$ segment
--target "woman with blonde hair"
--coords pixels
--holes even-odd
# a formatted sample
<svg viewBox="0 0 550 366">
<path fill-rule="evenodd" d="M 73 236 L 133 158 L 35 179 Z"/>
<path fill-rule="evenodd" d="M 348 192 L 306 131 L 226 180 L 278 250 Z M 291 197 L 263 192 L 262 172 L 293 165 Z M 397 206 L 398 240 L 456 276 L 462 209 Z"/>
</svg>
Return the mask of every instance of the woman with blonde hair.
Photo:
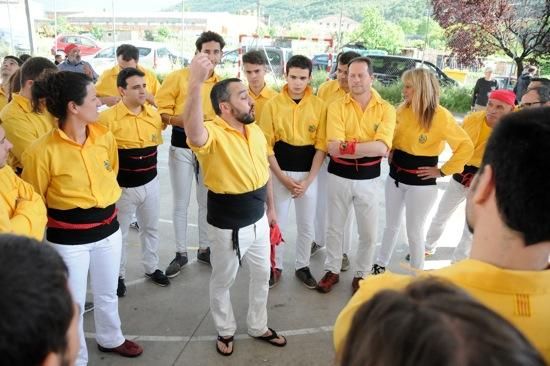
<svg viewBox="0 0 550 366">
<path fill-rule="evenodd" d="M 397 108 L 397 121 L 390 158 L 390 173 L 385 185 L 386 215 L 386 225 L 379 254 L 371 272 L 376 275 L 384 272 L 395 246 L 403 212 L 406 208 L 406 220 L 407 234 L 410 250 L 411 266 L 416 269 L 423 269 L 424 261 L 425 221 L 437 197 L 436 179 L 462 171 L 465 164 L 473 153 L 473 143 L 463 129 L 458 125 L 450 112 L 439 104 L 440 89 L 436 77 L 428 70 L 419 68 L 405 72 L 402 77 L 404 102 Z M 454 153 L 449 160 L 438 168 L 439 156 L 443 151 L 447 141 Z"/>
</svg>

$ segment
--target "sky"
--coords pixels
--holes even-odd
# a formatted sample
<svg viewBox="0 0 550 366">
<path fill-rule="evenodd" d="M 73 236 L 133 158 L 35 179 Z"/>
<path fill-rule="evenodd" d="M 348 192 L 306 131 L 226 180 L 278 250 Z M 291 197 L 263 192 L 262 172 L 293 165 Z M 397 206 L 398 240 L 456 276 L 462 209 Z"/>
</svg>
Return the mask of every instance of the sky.
<svg viewBox="0 0 550 366">
<path fill-rule="evenodd" d="M 110 10 L 112 7 L 112 0 L 75 1 L 73 0 L 31 0 L 42 5 L 45 10 L 53 10 L 55 1 L 55 6 L 59 11 L 63 10 L 74 11 L 102 11 L 103 9 Z M 114 0 L 115 11 L 123 11 L 126 7 L 135 11 L 160 11 L 181 2 L 177 0 L 157 0 L 153 1 L 149 0 Z"/>
</svg>

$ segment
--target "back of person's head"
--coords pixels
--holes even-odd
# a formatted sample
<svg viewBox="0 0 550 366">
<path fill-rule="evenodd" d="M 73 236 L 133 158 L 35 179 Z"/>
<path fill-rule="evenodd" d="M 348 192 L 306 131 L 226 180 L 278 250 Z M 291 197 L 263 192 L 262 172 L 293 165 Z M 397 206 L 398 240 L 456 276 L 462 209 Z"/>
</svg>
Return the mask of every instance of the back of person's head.
<svg viewBox="0 0 550 366">
<path fill-rule="evenodd" d="M 236 82 L 241 84 L 241 80 L 237 78 L 229 78 L 221 81 L 215 84 L 211 91 L 210 95 L 211 103 L 216 115 L 220 116 L 221 112 L 220 103 L 224 102 L 228 102 L 231 96 L 229 88 L 230 84 Z"/>
<path fill-rule="evenodd" d="M 537 94 L 540 102 L 541 103 L 540 105 L 550 102 L 550 86 L 538 86 L 540 87 L 536 87 L 530 88 L 528 92 L 533 92 Z"/>
<path fill-rule="evenodd" d="M 252 50 L 245 53 L 242 57 L 242 62 L 245 63 L 256 65 L 265 65 L 269 64 L 263 50 Z"/>
<path fill-rule="evenodd" d="M 534 66 L 529 66 L 527 70 L 530 73 L 535 73 L 537 70 L 538 69 Z"/>
<path fill-rule="evenodd" d="M 493 171 L 496 204 L 501 218 L 507 227 L 522 235 L 525 245 L 531 245 L 541 242 L 550 240 L 550 196 L 547 183 L 550 179 L 550 169 L 547 169 L 550 155 L 550 107 L 526 109 L 506 115 L 494 129 L 488 141 L 480 169 L 480 173 L 486 165 L 490 165 Z"/>
<path fill-rule="evenodd" d="M 311 60 L 305 56 L 301 55 L 293 55 L 288 61 L 286 65 L 286 69 L 285 69 L 287 76 L 288 74 L 290 69 L 293 68 L 297 68 L 307 70 L 309 71 L 309 75 L 311 76 L 313 66 Z"/>
<path fill-rule="evenodd" d="M 24 87 L 27 81 L 37 79 L 41 74 L 47 70 L 51 70 L 56 71 L 57 69 L 56 65 L 48 59 L 43 57 L 33 57 L 25 61 L 21 67 L 20 78 L 20 84 L 22 89 Z"/>
<path fill-rule="evenodd" d="M 205 43 L 211 42 L 213 41 L 219 43 L 220 47 L 220 50 L 224 50 L 223 49 L 225 45 L 225 42 L 222 36 L 215 32 L 211 31 L 205 31 L 198 37 L 195 43 L 196 47 L 196 49 L 198 52 L 202 51 L 202 45 Z"/>
<path fill-rule="evenodd" d="M 47 73 L 33 83 L 32 90 L 32 105 L 38 109 L 44 99 L 47 110 L 58 119 L 60 128 L 63 125 L 68 115 L 67 109 L 70 102 L 74 102 L 78 106 L 82 105 L 88 93 L 87 87 L 92 84 L 92 80 L 85 74 L 67 71 L 52 73 Z"/>
<path fill-rule="evenodd" d="M 144 77 L 145 75 L 143 72 L 138 69 L 130 67 L 128 68 L 122 69 L 119 73 L 117 77 L 117 87 L 121 87 L 125 89 L 127 86 L 127 79 L 134 76 Z"/>
<path fill-rule="evenodd" d="M 352 51 L 348 51 L 341 53 L 338 59 L 338 63 L 342 65 L 348 65 L 351 60 L 358 57 L 362 57 L 361 56 L 359 53 Z"/>
<path fill-rule="evenodd" d="M 5 365 L 37 366 L 42 364 L 50 353 L 58 354 L 63 360 L 67 357 L 69 343 L 68 330 L 76 310 L 67 283 L 68 274 L 66 266 L 59 254 L 51 247 L 29 238 L 3 234 L 0 237 L 0 347 L 1 363 Z M 61 365 L 70 364 L 69 360 Z"/>
<path fill-rule="evenodd" d="M 359 308 L 354 317 L 342 351 L 338 357 L 339 364 L 343 366 L 438 366 L 442 365 L 459 366 L 480 366 L 493 365 L 524 366 L 545 365 L 544 360 L 523 335 L 506 320 L 469 296 L 463 291 L 452 285 L 432 278 L 413 282 L 402 291 L 386 290 L 379 292 Z"/>
<path fill-rule="evenodd" d="M 363 63 L 367 65 L 367 70 L 369 75 L 372 76 L 373 74 L 372 60 L 370 58 L 366 57 L 355 57 L 348 62 L 348 67 L 353 64 L 358 63 Z"/>
<path fill-rule="evenodd" d="M 417 118 L 424 129 L 429 130 L 436 110 L 439 104 L 440 90 L 439 82 L 433 73 L 426 69 L 420 68 L 417 68 L 405 71 L 402 77 L 403 84 L 407 85 L 408 84 L 412 87 L 413 91 L 412 99 L 410 103 L 412 109 Z"/>
<path fill-rule="evenodd" d="M 130 61 L 135 60 L 136 63 L 139 62 L 139 52 L 138 48 L 133 45 L 129 44 L 123 44 L 119 46 L 118 46 L 116 50 L 116 56 L 117 58 L 121 57 L 123 61 Z"/>
<path fill-rule="evenodd" d="M 18 56 L 23 63 L 24 63 L 28 60 L 32 58 L 32 56 L 28 54 L 21 54 Z"/>
</svg>

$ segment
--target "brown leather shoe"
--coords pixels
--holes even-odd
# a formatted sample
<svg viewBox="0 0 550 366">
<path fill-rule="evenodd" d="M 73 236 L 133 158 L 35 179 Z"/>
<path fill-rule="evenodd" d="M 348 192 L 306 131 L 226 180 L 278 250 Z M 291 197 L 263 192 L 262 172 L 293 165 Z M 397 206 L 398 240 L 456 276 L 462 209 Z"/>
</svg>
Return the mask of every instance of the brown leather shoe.
<svg viewBox="0 0 550 366">
<path fill-rule="evenodd" d="M 125 340 L 124 343 L 117 347 L 113 348 L 107 348 L 103 347 L 98 344 L 98 349 L 102 352 L 109 352 L 116 353 L 124 357 L 137 357 L 143 353 L 143 348 L 138 344 L 134 342 L 129 340 Z"/>
<path fill-rule="evenodd" d="M 327 271 L 323 277 L 319 282 L 317 286 L 317 290 L 322 293 L 326 293 L 330 292 L 333 286 L 334 285 L 339 282 L 339 274 L 336 274 L 330 271 Z"/>
</svg>

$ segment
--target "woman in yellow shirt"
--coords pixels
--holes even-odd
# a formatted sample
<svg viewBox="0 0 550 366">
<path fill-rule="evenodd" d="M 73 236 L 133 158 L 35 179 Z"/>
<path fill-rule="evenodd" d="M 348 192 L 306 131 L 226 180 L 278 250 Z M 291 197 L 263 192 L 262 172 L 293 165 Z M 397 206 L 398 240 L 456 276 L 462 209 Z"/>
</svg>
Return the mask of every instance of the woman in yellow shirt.
<svg viewBox="0 0 550 366">
<path fill-rule="evenodd" d="M 98 347 L 102 352 L 114 352 L 126 357 L 134 357 L 143 353 L 141 346 L 123 338 L 118 310 L 117 283 L 121 252 L 121 235 L 116 215 L 115 203 L 120 198 L 121 190 L 117 183 L 118 159 L 116 143 L 113 135 L 104 127 L 96 123 L 98 101 L 92 81 L 82 73 L 60 72 L 48 75 L 43 80 L 35 80 L 32 91 L 34 102 L 44 97 L 48 111 L 58 119 L 58 126 L 32 144 L 22 155 L 26 165 L 22 177 L 33 185 L 46 204 L 48 216 L 46 242 L 59 252 L 69 268 L 69 287 L 80 308 L 79 332 L 80 336 L 80 347 L 77 365 L 85 365 L 87 361 L 87 351 L 83 328 L 83 317 L 89 269 L 95 306 L 95 328 Z"/>
<path fill-rule="evenodd" d="M 386 211 L 386 223 L 379 255 L 372 269 L 372 274 L 379 274 L 384 272 L 395 246 L 403 212 L 406 208 L 406 225 L 411 257 L 411 266 L 416 269 L 423 269 L 424 261 L 425 224 L 426 218 L 437 198 L 436 178 L 451 174 L 462 172 L 465 164 L 473 154 L 473 144 L 464 130 L 458 125 L 449 111 L 439 105 L 439 97 L 440 93 L 438 81 L 432 73 L 424 69 L 414 69 L 404 73 L 402 78 L 404 85 L 403 91 L 404 102 L 397 110 L 397 122 L 393 142 L 393 149 L 390 155 L 390 175 L 386 181 L 385 189 Z M 438 168 L 438 159 L 445 146 L 445 141 L 449 144 L 454 153 L 446 163 Z"/>
</svg>

